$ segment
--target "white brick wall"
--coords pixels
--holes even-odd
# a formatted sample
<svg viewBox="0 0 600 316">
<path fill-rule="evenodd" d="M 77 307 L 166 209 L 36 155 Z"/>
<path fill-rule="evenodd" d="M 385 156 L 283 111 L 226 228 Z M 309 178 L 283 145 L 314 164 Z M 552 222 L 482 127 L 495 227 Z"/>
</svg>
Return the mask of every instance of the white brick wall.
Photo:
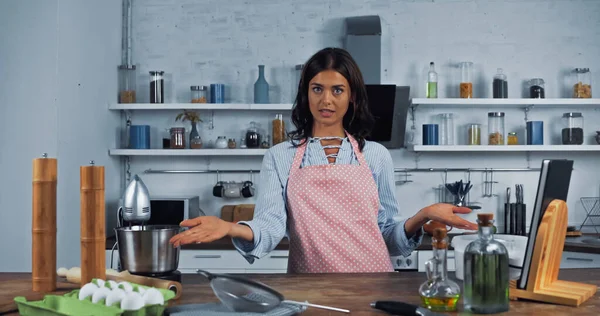
<svg viewBox="0 0 600 316">
<path fill-rule="evenodd" d="M 430 61 L 436 62 L 440 76 L 440 97 L 457 97 L 458 70 L 452 66 L 466 59 L 475 63 L 475 97 L 490 97 L 492 77 L 500 66 L 508 76 L 510 97 L 520 97 L 525 81 L 534 77 L 545 78 L 547 98 L 568 96 L 572 78 L 568 78 L 568 71 L 576 67 L 590 67 L 594 75 L 593 82 L 600 82 L 600 1 L 463 1 L 457 0 L 421 1 L 361 0 L 247 1 L 135 0 L 133 13 L 133 61 L 139 64 L 142 73 L 140 97 L 147 97 L 147 70 L 164 69 L 170 76 L 172 89 L 167 99 L 173 101 L 188 101 L 190 85 L 221 82 L 227 84 L 227 102 L 251 102 L 258 64 L 266 64 L 266 79 L 271 85 L 271 102 L 290 102 L 295 81 L 293 66 L 303 62 L 323 46 L 342 46 L 343 18 L 351 16 L 378 14 L 382 19 L 382 82 L 412 86 L 412 97 L 422 97 L 425 74 Z M 527 167 L 525 153 L 479 153 L 470 157 L 460 154 L 426 154 L 418 155 L 395 149 L 392 153 L 397 167 Z M 569 199 L 571 224 L 581 223 L 584 214 L 579 202 L 579 196 L 598 196 L 598 153 L 564 154 L 543 153 L 531 155 L 531 167 L 538 167 L 542 158 L 571 158 L 576 162 Z M 207 197 L 203 206 L 210 212 L 217 212 L 220 204 L 229 202 L 210 197 L 210 189 L 216 180 L 215 176 L 187 175 L 145 175 L 144 179 L 152 191 L 164 193 L 192 193 Z M 195 158 L 135 158 L 131 166 L 136 173 L 148 168 L 259 168 L 261 158 L 233 158 L 217 159 Z M 403 217 L 411 215 L 420 208 L 436 201 L 435 188 L 442 182 L 442 174 L 414 174 L 412 178 L 416 182 L 398 187 Z M 503 203 L 505 187 L 524 182 L 527 205 L 533 205 L 538 173 L 496 175 L 498 198 L 481 198 L 483 175 L 472 174 L 474 185 L 472 199 L 483 203 L 485 211 L 494 211 Z M 237 113 L 217 112 L 215 116 L 215 130 L 208 130 L 204 125 L 201 134 L 207 140 L 223 135 L 239 138 L 246 123 L 254 119 L 265 126 L 274 113 Z M 173 125 L 174 112 L 163 116 L 145 113 L 135 114 L 135 122 L 154 124 L 154 146 L 159 146 L 161 129 Z M 529 118 L 546 122 L 546 144 L 554 138 L 563 109 L 549 111 L 533 110 Z M 467 122 L 487 123 L 486 108 L 479 111 L 456 111 L 457 139 L 462 140 L 464 133 L 461 128 Z M 584 111 L 587 142 L 592 144 L 594 131 L 600 129 L 598 111 Z M 522 111 L 507 110 L 507 129 L 518 131 L 523 138 L 524 124 Z M 431 119 L 440 109 L 418 114 L 417 127 Z M 448 181 L 467 179 L 465 174 L 450 174 Z M 248 175 L 228 175 L 229 179 L 245 180 Z"/>
</svg>

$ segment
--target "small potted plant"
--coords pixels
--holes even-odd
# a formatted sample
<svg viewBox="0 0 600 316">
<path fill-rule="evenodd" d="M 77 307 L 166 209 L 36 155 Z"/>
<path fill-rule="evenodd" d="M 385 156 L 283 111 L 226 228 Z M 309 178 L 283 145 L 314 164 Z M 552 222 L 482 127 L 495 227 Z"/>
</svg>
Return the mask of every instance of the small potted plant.
<svg viewBox="0 0 600 316">
<path fill-rule="evenodd" d="M 198 149 L 202 147 L 202 142 L 201 138 L 197 129 L 197 123 L 202 121 L 198 113 L 194 111 L 184 110 L 184 112 L 180 113 L 176 117 L 176 121 L 180 120 L 183 122 L 190 121 L 192 127 L 189 138 L 190 148 L 194 149 Z"/>
</svg>

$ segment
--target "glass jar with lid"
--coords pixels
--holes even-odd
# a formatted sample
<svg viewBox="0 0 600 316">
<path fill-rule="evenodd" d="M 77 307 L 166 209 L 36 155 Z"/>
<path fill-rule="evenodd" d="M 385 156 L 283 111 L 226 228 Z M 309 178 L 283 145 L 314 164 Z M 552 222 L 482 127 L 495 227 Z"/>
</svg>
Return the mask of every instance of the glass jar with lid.
<svg viewBox="0 0 600 316">
<path fill-rule="evenodd" d="M 460 98 L 473 98 L 473 87 L 472 72 L 473 62 L 461 62 L 460 65 L 461 72 L 460 93 Z"/>
<path fill-rule="evenodd" d="M 481 124 L 473 123 L 468 125 L 468 129 L 467 142 L 468 145 L 481 145 Z"/>
<path fill-rule="evenodd" d="M 245 143 L 248 149 L 249 148 L 259 148 L 261 145 L 261 138 L 259 133 L 257 124 L 254 122 L 250 122 L 250 126 L 246 132 L 245 139 Z"/>
<path fill-rule="evenodd" d="M 173 149 L 183 149 L 186 147 L 185 138 L 185 128 L 183 127 L 174 127 L 170 129 L 170 134 L 171 138 L 170 143 L 170 148 Z"/>
<path fill-rule="evenodd" d="M 534 78 L 529 81 L 529 86 L 530 98 L 545 98 L 545 86 L 544 88 L 545 83 L 543 79 L 541 78 Z"/>
<path fill-rule="evenodd" d="M 119 103 L 136 103 L 136 65 L 120 65 L 118 70 L 119 72 Z"/>
<path fill-rule="evenodd" d="M 207 86 L 192 86 L 190 87 L 191 93 L 191 103 L 207 103 L 207 93 L 208 91 Z"/>
<path fill-rule="evenodd" d="M 563 125 L 561 132 L 562 144 L 569 145 L 579 145 L 583 144 L 584 134 L 583 129 L 584 123 L 582 114 L 578 112 L 568 112 L 564 113 L 562 117 Z"/>
<path fill-rule="evenodd" d="M 505 112 L 488 112 L 488 145 L 504 145 L 505 125 Z"/>
<path fill-rule="evenodd" d="M 150 103 L 164 103 L 164 71 L 150 71 Z"/>
<path fill-rule="evenodd" d="M 573 98 L 592 98 L 591 75 L 589 68 L 575 68 L 576 81 L 573 87 Z"/>
</svg>

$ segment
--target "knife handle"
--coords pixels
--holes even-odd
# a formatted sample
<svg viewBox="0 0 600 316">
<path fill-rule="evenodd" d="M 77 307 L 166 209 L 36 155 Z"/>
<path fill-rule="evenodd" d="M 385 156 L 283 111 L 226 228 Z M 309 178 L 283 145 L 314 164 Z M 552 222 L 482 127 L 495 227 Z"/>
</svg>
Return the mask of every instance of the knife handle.
<svg viewBox="0 0 600 316">
<path fill-rule="evenodd" d="M 412 316 L 417 315 L 417 310 L 418 306 L 411 304 L 395 301 L 377 301 L 371 304 L 373 308 L 381 310 L 390 314 L 397 315 L 408 315 Z"/>
</svg>

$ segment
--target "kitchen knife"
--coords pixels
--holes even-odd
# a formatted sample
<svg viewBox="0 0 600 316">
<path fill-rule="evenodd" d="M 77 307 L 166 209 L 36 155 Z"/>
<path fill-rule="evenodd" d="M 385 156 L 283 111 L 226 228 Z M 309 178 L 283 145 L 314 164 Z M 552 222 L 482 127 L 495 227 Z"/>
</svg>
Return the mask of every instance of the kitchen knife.
<svg viewBox="0 0 600 316">
<path fill-rule="evenodd" d="M 504 209 L 504 233 L 506 234 L 510 234 L 510 202 L 511 188 L 507 186 L 506 193 L 506 201 Z"/>
<path fill-rule="evenodd" d="M 370 307 L 384 311 L 390 314 L 396 315 L 407 316 L 440 316 L 444 314 L 442 314 L 433 312 L 425 308 L 415 305 L 407 303 L 396 301 L 377 301 L 372 303 Z"/>
</svg>

